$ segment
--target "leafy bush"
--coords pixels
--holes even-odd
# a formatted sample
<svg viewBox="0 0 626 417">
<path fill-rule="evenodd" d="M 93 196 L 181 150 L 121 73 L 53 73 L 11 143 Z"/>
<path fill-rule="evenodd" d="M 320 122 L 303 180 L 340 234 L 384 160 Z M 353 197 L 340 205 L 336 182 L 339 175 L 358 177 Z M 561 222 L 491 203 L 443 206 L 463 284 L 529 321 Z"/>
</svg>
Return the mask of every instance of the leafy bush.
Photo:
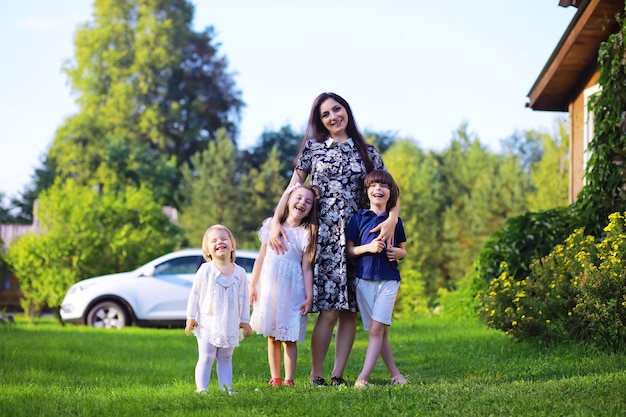
<svg viewBox="0 0 626 417">
<path fill-rule="evenodd" d="M 29 317 L 37 315 L 43 307 L 59 308 L 66 290 L 78 280 L 98 275 L 130 270 L 179 246 L 181 239 L 180 230 L 162 213 L 162 207 L 154 201 L 150 190 L 128 187 L 118 193 L 100 194 L 89 187 L 80 186 L 71 180 L 57 184 L 41 195 L 38 216 L 41 222 L 41 231 L 37 234 L 28 234 L 21 237 L 8 248 L 5 258 L 19 281 L 23 296 L 22 307 Z"/>
<path fill-rule="evenodd" d="M 486 292 L 481 294 L 482 303 L 479 311 L 489 326 L 503 331 L 518 339 L 539 338 L 543 340 L 575 340 L 588 342 L 601 349 L 620 351 L 626 350 L 626 233 L 623 213 L 614 213 L 609 218 L 609 225 L 604 229 L 605 237 L 600 243 L 592 236 L 584 234 L 583 228 L 579 228 L 567 238 L 563 244 L 556 245 L 553 251 L 545 257 L 532 263 L 529 275 L 521 281 L 509 272 L 508 264 L 502 262 L 502 273 L 491 281 Z"/>
<path fill-rule="evenodd" d="M 595 345 L 617 351 L 626 351 L 626 235 L 624 213 L 614 213 L 609 216 L 609 223 L 604 230 L 606 237 L 596 245 L 597 257 L 592 251 L 580 253 L 577 259 L 582 265 L 584 271 L 573 284 L 579 288 L 579 294 L 574 311 L 588 327 L 585 334 Z"/>
<path fill-rule="evenodd" d="M 562 243 L 565 239 L 577 226 L 578 220 L 572 214 L 570 207 L 559 207 L 554 209 L 533 213 L 529 213 L 508 219 L 504 228 L 493 233 L 482 250 L 475 265 L 475 272 L 473 280 L 474 294 L 485 290 L 493 279 L 501 276 L 505 272 L 517 281 L 522 281 L 529 275 L 532 262 L 548 254 L 557 244 Z"/>
<path fill-rule="evenodd" d="M 424 295 L 424 282 L 420 273 L 414 270 L 410 270 L 402 273 L 402 278 L 397 297 L 394 310 L 394 317 L 402 318 L 403 317 L 412 317 L 416 313 L 427 311 L 427 301 Z"/>
</svg>

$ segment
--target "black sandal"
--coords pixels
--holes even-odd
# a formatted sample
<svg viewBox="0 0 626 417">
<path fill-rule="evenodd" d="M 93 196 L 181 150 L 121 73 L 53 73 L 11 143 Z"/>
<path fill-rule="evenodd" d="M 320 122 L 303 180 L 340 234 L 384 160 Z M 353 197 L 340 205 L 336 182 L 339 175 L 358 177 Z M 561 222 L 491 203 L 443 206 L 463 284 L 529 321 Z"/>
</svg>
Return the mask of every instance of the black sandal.
<svg viewBox="0 0 626 417">
<path fill-rule="evenodd" d="M 334 386 L 338 386 L 347 385 L 347 383 L 342 377 L 334 376 L 332 377 L 331 378 L 331 385 Z"/>
<path fill-rule="evenodd" d="M 327 386 L 327 384 L 324 378 L 322 377 L 315 377 L 310 380 L 312 386 L 317 387 L 323 386 Z"/>
</svg>

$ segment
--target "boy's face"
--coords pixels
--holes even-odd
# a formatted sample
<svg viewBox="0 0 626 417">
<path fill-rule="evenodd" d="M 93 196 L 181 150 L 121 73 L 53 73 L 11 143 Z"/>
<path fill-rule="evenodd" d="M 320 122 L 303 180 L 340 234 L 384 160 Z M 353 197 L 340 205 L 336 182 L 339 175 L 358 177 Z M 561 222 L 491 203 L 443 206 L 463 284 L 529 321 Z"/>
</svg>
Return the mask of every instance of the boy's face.
<svg viewBox="0 0 626 417">
<path fill-rule="evenodd" d="M 375 183 L 371 183 L 367 190 L 367 194 L 371 205 L 380 206 L 385 207 L 390 197 L 390 189 L 388 185 L 381 183 L 373 182 Z"/>
</svg>

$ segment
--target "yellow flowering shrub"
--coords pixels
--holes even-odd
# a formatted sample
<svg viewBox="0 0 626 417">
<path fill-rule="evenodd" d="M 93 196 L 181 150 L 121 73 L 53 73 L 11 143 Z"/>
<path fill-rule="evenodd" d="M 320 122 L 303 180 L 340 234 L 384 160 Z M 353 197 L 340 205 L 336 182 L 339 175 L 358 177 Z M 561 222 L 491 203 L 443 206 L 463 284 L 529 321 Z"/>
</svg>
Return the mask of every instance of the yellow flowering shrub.
<svg viewBox="0 0 626 417">
<path fill-rule="evenodd" d="M 575 230 L 562 244 L 556 245 L 550 254 L 532 262 L 528 276 L 524 279 L 516 279 L 509 271 L 505 261 L 500 266 L 501 274 L 491 281 L 486 291 L 480 292 L 477 297 L 481 302 L 480 313 L 489 326 L 503 331 L 517 339 L 539 338 L 543 340 L 574 340 L 588 342 L 602 349 L 626 351 L 626 240 L 625 219 L 623 213 L 612 213 L 609 218 L 609 223 L 604 230 L 604 238 L 599 241 L 592 236 L 585 235 L 582 228 Z"/>
</svg>

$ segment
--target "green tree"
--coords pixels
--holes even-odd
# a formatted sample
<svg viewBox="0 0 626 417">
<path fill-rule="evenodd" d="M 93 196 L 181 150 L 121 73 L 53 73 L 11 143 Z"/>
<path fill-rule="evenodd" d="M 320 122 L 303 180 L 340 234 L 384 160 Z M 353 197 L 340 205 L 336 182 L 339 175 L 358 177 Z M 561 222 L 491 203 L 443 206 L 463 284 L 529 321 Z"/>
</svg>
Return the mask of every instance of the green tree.
<svg viewBox="0 0 626 417">
<path fill-rule="evenodd" d="M 279 147 L 274 146 L 259 169 L 254 168 L 246 175 L 242 179 L 241 185 L 242 197 L 240 201 L 240 222 L 243 228 L 240 238 L 238 236 L 238 246 L 256 249 L 260 246 L 258 232 L 263 220 L 273 215 L 275 207 L 283 193 L 287 184 L 281 168 L 284 165 L 279 158 Z"/>
<path fill-rule="evenodd" d="M 286 180 L 290 179 L 293 172 L 293 163 L 299 151 L 304 133 L 294 132 L 290 125 L 282 126 L 278 131 L 264 131 L 256 144 L 250 150 L 243 153 L 243 157 L 253 168 L 260 169 L 262 164 L 268 159 L 273 148 L 276 148 L 277 157 L 281 164 L 281 174 Z"/>
<path fill-rule="evenodd" d="M 404 281 L 397 299 L 400 309 L 415 311 L 414 301 L 435 291 L 441 273 L 442 255 L 438 245 L 441 240 L 441 224 L 442 194 L 439 161 L 433 153 L 425 154 L 412 140 L 399 140 L 388 149 L 383 156 L 387 168 L 394 177 L 400 189 L 400 215 L 404 225 L 407 238 L 407 257 L 399 263 Z"/>
<path fill-rule="evenodd" d="M 242 102 L 231 75 L 227 71 L 227 60 L 218 56 L 212 27 L 198 34 L 190 30 L 194 7 L 186 0 L 166 0 L 159 2 L 148 0 L 95 0 L 93 21 L 87 23 L 78 30 L 75 37 L 75 61 L 66 63 L 64 70 L 77 97 L 79 113 L 69 118 L 57 132 L 50 153 L 62 178 L 74 178 L 81 184 L 103 188 L 117 184 L 149 187 L 162 204 L 178 205 L 181 197 L 178 191 L 181 179 L 179 167 L 192 164 L 191 157 L 215 140 L 215 131 L 222 126 L 235 137 Z"/>
<path fill-rule="evenodd" d="M 205 230 L 213 224 L 223 224 L 231 230 L 236 238 L 244 233 L 240 218 L 242 201 L 240 189 L 241 177 L 238 171 L 238 163 L 235 157 L 235 149 L 225 130 L 223 129 L 218 132 L 216 141 L 209 144 L 208 149 L 192 157 L 192 165 L 196 168 L 192 171 L 189 167 L 183 167 L 183 174 L 187 190 L 184 193 L 189 196 L 183 207 L 179 222 L 185 231 L 185 236 L 191 246 L 200 247 Z"/>
<path fill-rule="evenodd" d="M 367 142 L 375 146 L 381 154 L 385 153 L 395 142 L 399 140 L 397 133 L 389 131 L 381 132 L 376 132 L 364 130 L 363 134 Z"/>
<path fill-rule="evenodd" d="M 557 135 L 553 137 L 547 134 L 542 134 L 543 144 L 543 151 L 541 159 L 530 167 L 530 178 L 534 191 L 528 195 L 528 207 L 530 211 L 537 211 L 549 209 L 560 206 L 565 206 L 569 204 L 568 194 L 569 176 L 569 136 L 565 119 L 560 119 L 556 121 L 558 130 Z"/>
<path fill-rule="evenodd" d="M 7 224 L 12 223 L 13 219 L 13 217 L 11 214 L 11 208 L 7 205 L 5 206 L 5 193 L 0 191 L 0 224 Z"/>
<path fill-rule="evenodd" d="M 155 203 L 150 191 L 145 188 L 138 189 L 127 187 L 119 193 L 100 194 L 96 189 L 78 185 L 73 179 L 58 183 L 40 195 L 37 215 L 41 225 L 40 233 L 23 235 L 8 248 L 6 255 L 7 262 L 18 278 L 23 295 L 22 306 L 26 313 L 32 317 L 44 307 L 58 309 L 65 293 L 72 284 L 87 277 L 129 270 L 180 246 L 182 236 L 179 229 L 164 214 L 161 206 Z"/>
<path fill-rule="evenodd" d="M 490 235 L 501 227 L 507 218 L 526 212 L 526 201 L 530 188 L 529 179 L 516 155 L 499 155 L 491 152 L 481 144 L 478 138 L 468 133 L 465 125 L 461 125 L 451 143 L 450 148 L 443 152 L 443 174 L 446 206 L 442 213 L 442 240 L 439 245 L 444 257 L 441 267 L 441 280 L 438 286 L 448 289 L 455 289 L 459 281 L 463 279 Z"/>
</svg>

